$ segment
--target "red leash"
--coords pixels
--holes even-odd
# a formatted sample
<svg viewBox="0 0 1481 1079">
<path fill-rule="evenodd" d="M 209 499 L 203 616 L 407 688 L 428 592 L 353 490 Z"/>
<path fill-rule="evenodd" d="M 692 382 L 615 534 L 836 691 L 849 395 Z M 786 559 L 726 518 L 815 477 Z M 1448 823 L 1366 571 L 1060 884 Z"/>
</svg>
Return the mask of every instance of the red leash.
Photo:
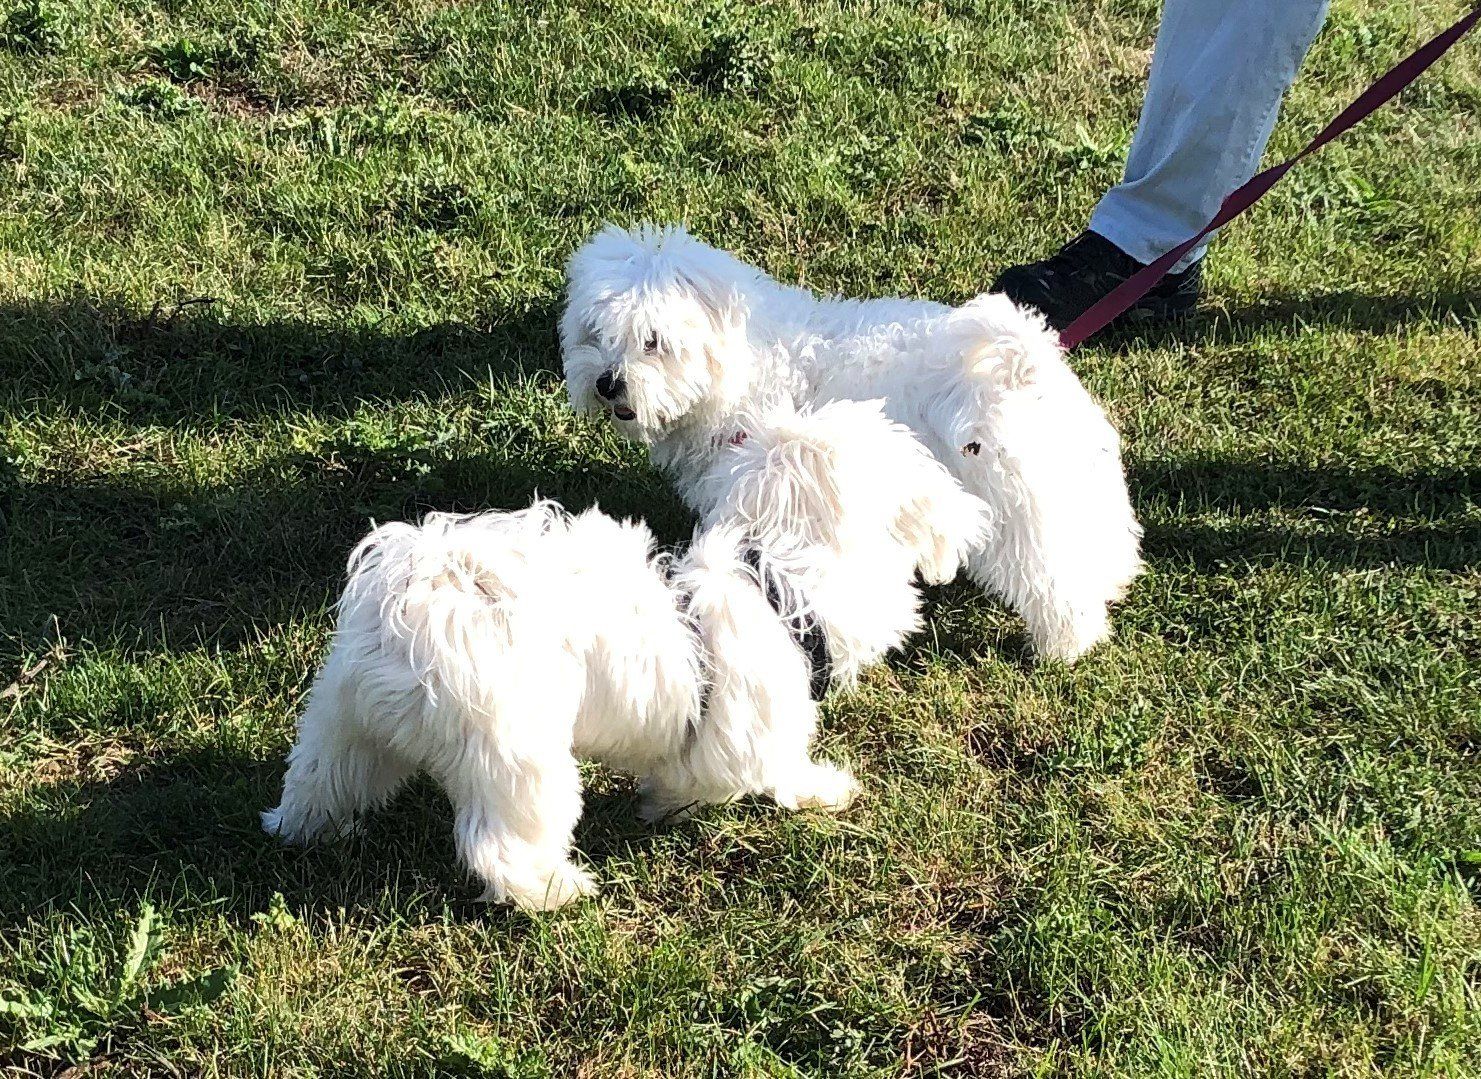
<svg viewBox="0 0 1481 1079">
<path fill-rule="evenodd" d="M 1202 239 L 1250 207 L 1298 163 L 1349 130 L 1395 96 L 1432 65 L 1481 20 L 1480 5 L 1449 29 L 1439 34 L 1381 77 L 1294 157 L 1260 173 L 1231 193 L 1223 202 L 1217 214 L 1206 227 L 1127 279 L 1074 320 L 1060 335 L 1062 348 L 1072 350 L 1100 331 L 1138 302 L 1183 256 L 1193 249 Z"/>
</svg>

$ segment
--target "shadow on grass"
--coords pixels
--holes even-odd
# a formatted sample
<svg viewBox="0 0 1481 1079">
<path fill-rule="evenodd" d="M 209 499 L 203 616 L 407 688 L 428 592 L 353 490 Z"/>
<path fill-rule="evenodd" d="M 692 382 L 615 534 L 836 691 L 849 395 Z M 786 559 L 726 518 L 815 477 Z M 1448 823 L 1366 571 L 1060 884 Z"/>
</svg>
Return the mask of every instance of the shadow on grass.
<svg viewBox="0 0 1481 1079">
<path fill-rule="evenodd" d="M 381 326 L 330 326 L 292 319 L 231 319 L 205 298 L 190 298 L 144 311 L 104 299 L 78 295 L 66 299 L 0 307 L 0 373 L 5 407 L 20 414 L 32 407 L 94 413 L 146 425 L 165 424 L 182 429 L 211 429 L 235 421 L 307 411 L 326 416 L 348 416 L 362 401 L 435 397 L 451 385 L 559 370 L 555 308 L 546 303 L 494 314 L 483 324 L 450 323 L 410 329 Z"/>
<path fill-rule="evenodd" d="M 290 906 L 322 911 L 375 909 L 400 918 L 421 908 L 440 912 L 449 906 L 465 917 L 507 918 L 508 909 L 478 902 L 481 887 L 458 865 L 452 839 L 452 810 L 441 790 L 425 777 L 413 781 L 385 808 L 367 817 L 357 834 L 300 848 L 285 846 L 261 831 L 257 812 L 278 802 L 284 764 L 214 747 L 151 761 L 104 781 L 54 784 L 41 788 L 26 806 L 0 815 L 0 849 L 10 852 L 0 865 L 0 894 L 6 897 L 1 925 L 13 932 L 39 911 L 61 908 L 99 916 L 134 907 L 146 898 L 171 906 L 210 902 L 222 915 L 242 924 L 281 891 Z M 634 796 L 624 790 L 590 794 L 576 840 L 577 855 L 602 878 L 605 861 L 630 859 L 659 834 L 636 820 Z"/>
<path fill-rule="evenodd" d="M 1176 344 L 1195 346 L 1217 344 L 1248 335 L 1251 331 L 1278 330 L 1298 331 L 1341 329 L 1378 334 L 1421 321 L 1462 325 L 1474 330 L 1481 326 L 1481 292 L 1450 290 L 1418 296 L 1376 295 L 1351 290 L 1315 295 L 1275 294 L 1256 302 L 1219 307 L 1206 307 L 1187 319 L 1165 324 L 1145 326 L 1133 322 L 1110 329 L 1095 339 L 1092 346 L 1117 353 Z"/>
<path fill-rule="evenodd" d="M 0 548 L 15 571 L 0 580 L 0 652 L 35 650 L 54 633 L 71 642 L 133 651 L 201 644 L 230 648 L 269 628 L 324 609 L 337 593 L 347 553 L 374 520 L 415 519 L 432 510 L 457 512 L 523 508 L 536 491 L 578 510 L 598 501 L 616 515 L 646 517 L 666 543 L 688 535 L 690 519 L 659 477 L 644 468 L 575 469 L 558 462 L 532 462 L 506 451 L 471 445 L 465 451 L 420 461 L 411 469 L 400 453 L 338 448 L 331 454 L 288 456 L 230 485 L 193 487 L 172 478 L 138 481 L 25 483 L 11 491 Z"/>
<path fill-rule="evenodd" d="M 1175 523 L 1149 525 L 1143 551 L 1148 558 L 1210 570 L 1227 570 L 1231 563 L 1304 565 L 1317 563 L 1346 568 L 1413 567 L 1462 572 L 1481 563 L 1481 526 L 1472 512 L 1481 499 L 1481 469 L 1453 468 L 1430 472 L 1407 472 L 1381 466 L 1312 468 L 1273 462 L 1193 459 L 1180 461 L 1130 461 L 1127 474 L 1134 502 L 1145 519 L 1211 511 L 1235 518 L 1227 524 Z M 1240 516 L 1272 510 L 1302 515 L 1311 522 L 1309 529 L 1241 520 Z M 1372 517 L 1383 520 L 1383 527 L 1350 529 L 1342 524 Z"/>
<path fill-rule="evenodd" d="M 0 481 L 0 552 L 16 571 L 0 579 L 0 652 L 39 648 L 47 635 L 130 649 L 203 642 L 230 647 L 263 627 L 322 609 L 336 593 L 345 555 L 373 520 L 414 518 L 429 510 L 468 511 L 525 507 L 537 491 L 579 509 L 598 501 L 617 515 L 646 516 L 666 542 L 687 536 L 690 520 L 653 472 L 637 466 L 593 466 L 577 446 L 475 417 L 475 434 L 458 445 L 363 445 L 348 441 L 311 453 L 286 453 L 231 483 L 209 485 L 167 468 L 99 480 L 88 467 L 75 480 L 58 468 L 37 482 Z M 367 400 L 436 400 L 453 389 L 487 381 L 493 391 L 558 367 L 553 308 L 538 306 L 495 319 L 483 327 L 450 324 L 411 332 L 367 328 L 332 329 L 292 320 L 232 323 L 207 304 L 140 312 L 77 296 L 69 300 L 0 308 L 0 369 L 5 410 L 19 417 L 36 410 L 100 416 L 157 429 L 210 430 L 307 411 L 321 417 L 348 417 Z"/>
<path fill-rule="evenodd" d="M 980 589 L 963 575 L 947 585 L 925 586 L 922 613 L 924 630 L 907 640 L 901 648 L 887 655 L 883 662 L 896 671 L 920 671 L 930 660 L 949 657 L 974 667 L 985 664 L 1006 664 L 1022 672 L 1032 671 L 1039 665 L 1026 626 L 1018 616 L 999 602 L 985 603 Z"/>
<path fill-rule="evenodd" d="M 0 490 L 0 552 L 14 571 L 0 579 L 0 662 L 46 647 L 51 635 L 126 651 L 195 644 L 231 647 L 264 629 L 322 611 L 336 594 L 345 554 L 373 520 L 408 519 L 432 509 L 462 511 L 522 507 L 536 491 L 578 509 L 599 501 L 610 513 L 645 518 L 666 543 L 685 539 L 692 521 L 661 477 L 641 466 L 594 467 L 580 445 L 542 437 L 537 417 L 526 431 L 495 425 L 486 438 L 433 447 L 338 444 L 310 454 L 286 453 L 229 484 L 201 484 L 179 470 L 72 481 L 61 474 Z M 495 392 L 537 371 L 556 379 L 555 310 L 541 305 L 495 318 L 485 326 L 446 325 L 422 330 L 332 329 L 294 321 L 232 323 L 209 304 L 142 312 L 83 298 L 0 309 L 0 364 L 10 409 L 21 415 L 35 407 L 124 418 L 150 428 L 211 429 L 303 410 L 343 418 L 367 399 L 436 399 L 450 388 L 488 377 Z M 1131 460 L 1129 474 L 1135 504 L 1150 524 L 1145 548 L 1149 559 L 1221 572 L 1232 564 L 1321 563 L 1356 568 L 1401 565 L 1457 570 L 1474 567 L 1481 555 L 1481 530 L 1466 512 L 1477 501 L 1481 471 L 1457 468 L 1425 475 L 1386 468 L 1309 468 L 1278 463 L 1219 460 Z M 1027 663 L 1027 647 L 1016 619 L 1008 619 L 984 642 L 982 618 L 936 633 L 964 656 L 1000 655 Z M 1399 300 L 1365 305 L 1362 297 L 1331 297 L 1311 305 L 1277 300 L 1258 312 L 1267 320 L 1328 308 L 1336 317 L 1401 320 L 1412 312 Z M 1353 530 L 1330 516 L 1363 510 L 1396 518 L 1382 531 Z M 1308 513 L 1310 528 L 1247 519 L 1269 509 Z M 1422 308 L 1474 313 L 1476 298 L 1457 296 Z M 1188 507 L 1230 516 L 1227 524 L 1182 520 Z M 970 599 L 954 589 L 946 605 Z"/>
</svg>

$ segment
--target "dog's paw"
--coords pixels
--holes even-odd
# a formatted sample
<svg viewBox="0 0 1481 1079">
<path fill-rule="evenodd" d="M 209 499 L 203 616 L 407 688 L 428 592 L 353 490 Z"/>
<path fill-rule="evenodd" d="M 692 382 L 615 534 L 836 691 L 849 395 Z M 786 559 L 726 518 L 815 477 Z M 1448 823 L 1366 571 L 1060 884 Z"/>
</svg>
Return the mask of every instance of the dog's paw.
<svg viewBox="0 0 1481 1079">
<path fill-rule="evenodd" d="M 290 814 L 283 806 L 261 812 L 260 817 L 263 829 L 267 834 L 290 846 L 308 846 L 331 827 L 331 822 L 321 815 Z"/>
<path fill-rule="evenodd" d="M 336 820 L 321 814 L 290 814 L 281 807 L 264 811 L 260 815 L 263 830 L 283 843 L 292 846 L 308 846 L 322 839 L 342 840 L 361 834 L 364 829 L 364 822 L 357 817 Z"/>
<path fill-rule="evenodd" d="M 491 884 L 480 898 L 488 902 L 509 902 L 526 911 L 553 911 L 582 898 L 596 895 L 600 889 L 589 873 L 570 863 L 557 866 L 549 875 L 536 874 L 519 881 L 506 881 L 501 888 Z"/>
<path fill-rule="evenodd" d="M 650 777 L 644 777 L 637 788 L 640 798 L 636 813 L 642 821 L 650 825 L 681 821 L 691 816 L 702 805 L 702 799 L 695 794 L 666 786 Z"/>
<path fill-rule="evenodd" d="M 697 801 L 677 801 L 670 797 L 662 796 L 650 792 L 640 800 L 636 813 L 644 823 L 651 825 L 684 820 L 693 814 L 698 807 Z"/>
<path fill-rule="evenodd" d="M 843 811 L 851 804 L 858 791 L 857 783 L 849 771 L 825 764 L 814 764 L 790 786 L 776 788 L 775 801 L 784 808 L 796 810 L 812 808 L 833 812 Z"/>
<path fill-rule="evenodd" d="M 270 810 L 265 810 L 260 813 L 261 826 L 266 834 L 279 839 L 286 843 L 292 841 L 289 836 L 284 834 L 282 808 L 278 807 Z"/>
<path fill-rule="evenodd" d="M 1111 636 L 1108 614 L 1104 605 L 1097 605 L 1074 616 L 1040 627 L 1034 635 L 1035 655 L 1041 660 L 1054 660 L 1071 666 L 1080 658 Z"/>
</svg>

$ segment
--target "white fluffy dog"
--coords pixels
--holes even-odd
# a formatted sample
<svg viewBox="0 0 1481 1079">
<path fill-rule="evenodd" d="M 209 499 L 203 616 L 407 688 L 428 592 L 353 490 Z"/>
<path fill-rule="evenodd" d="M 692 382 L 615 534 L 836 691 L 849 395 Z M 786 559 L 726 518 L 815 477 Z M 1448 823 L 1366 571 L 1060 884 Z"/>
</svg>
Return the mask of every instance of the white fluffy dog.
<svg viewBox="0 0 1481 1079">
<path fill-rule="evenodd" d="M 986 528 L 987 507 L 960 487 L 906 429 L 886 419 L 879 403 L 840 402 L 810 411 L 781 410 L 747 426 L 748 438 L 715 454 L 697 481 L 708 510 L 690 549 L 671 560 L 657 553 L 648 528 L 590 511 L 571 517 L 548 501 L 521 512 L 430 516 L 419 526 L 392 523 L 375 529 L 352 554 L 334 646 L 311 692 L 288 763 L 281 805 L 263 815 L 265 830 L 299 843 L 381 804 L 410 773 L 425 769 L 439 781 L 456 807 L 456 848 L 487 888 L 483 897 L 543 910 L 594 891 L 592 879 L 571 861 L 570 842 L 582 806 L 577 757 L 597 759 L 643 777 L 644 817 L 658 819 L 697 805 L 763 792 L 785 807 L 843 808 L 855 790 L 849 773 L 810 757 L 819 697 L 829 684 L 844 682 L 919 627 L 917 570 L 929 581 L 949 580 Z"/>
<path fill-rule="evenodd" d="M 655 461 L 676 478 L 682 497 L 703 513 L 706 470 L 724 444 L 746 433 L 741 415 L 780 399 L 799 404 L 884 397 L 888 415 L 913 430 L 964 485 L 991 506 L 991 529 L 967 562 L 970 574 L 983 588 L 1002 597 L 1026 620 L 1038 653 L 1073 660 L 1108 634 L 1107 609 L 1139 571 L 1140 528 L 1129 503 L 1115 429 L 1066 364 L 1043 319 L 997 295 L 982 295 L 959 309 L 919 300 L 826 298 L 783 284 L 681 230 L 646 226 L 630 231 L 609 226 L 576 251 L 568 266 L 568 302 L 560 326 L 566 380 L 574 407 L 608 412 L 624 434 L 649 444 Z"/>
</svg>

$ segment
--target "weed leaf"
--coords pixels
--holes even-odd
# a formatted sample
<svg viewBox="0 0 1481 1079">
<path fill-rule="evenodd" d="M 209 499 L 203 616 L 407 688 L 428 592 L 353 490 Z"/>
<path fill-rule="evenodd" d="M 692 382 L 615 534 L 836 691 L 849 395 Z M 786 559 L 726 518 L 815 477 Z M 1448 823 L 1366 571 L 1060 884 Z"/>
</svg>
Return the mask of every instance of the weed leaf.
<svg viewBox="0 0 1481 1079">
<path fill-rule="evenodd" d="M 120 978 L 114 998 L 115 1002 L 121 1001 L 134 986 L 160 943 L 156 912 L 152 904 L 145 903 L 131 936 L 128 952 L 120 974 Z"/>
<path fill-rule="evenodd" d="M 44 1000 L 35 1000 L 31 1001 L 0 999 L 0 1015 L 8 1015 L 23 1019 L 28 1018 L 47 1018 L 54 1012 L 50 1003 Z"/>
<path fill-rule="evenodd" d="M 233 966 L 221 967 L 170 986 L 164 987 L 149 994 L 148 1001 L 151 1007 L 164 1014 L 176 1013 L 185 1009 L 207 1005 L 215 1001 L 227 991 L 235 980 L 239 971 Z"/>
</svg>

